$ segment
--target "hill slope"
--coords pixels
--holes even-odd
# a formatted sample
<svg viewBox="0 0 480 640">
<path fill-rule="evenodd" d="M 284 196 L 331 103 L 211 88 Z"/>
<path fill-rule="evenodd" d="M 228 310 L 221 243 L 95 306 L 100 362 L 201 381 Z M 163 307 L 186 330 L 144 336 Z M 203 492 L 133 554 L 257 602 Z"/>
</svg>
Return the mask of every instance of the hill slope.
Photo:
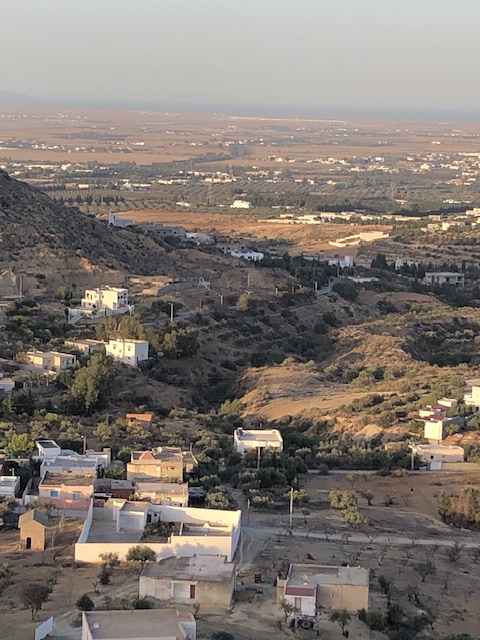
<svg viewBox="0 0 480 640">
<path fill-rule="evenodd" d="M 47 277 L 61 271 L 64 275 L 75 269 L 86 272 L 111 270 L 134 273 L 163 273 L 170 263 L 165 249 L 148 237 L 135 231 L 115 229 L 77 210 L 57 205 L 47 196 L 26 184 L 12 178 L 0 170 L 0 269 L 17 267 L 23 270 L 47 271 Z"/>
</svg>

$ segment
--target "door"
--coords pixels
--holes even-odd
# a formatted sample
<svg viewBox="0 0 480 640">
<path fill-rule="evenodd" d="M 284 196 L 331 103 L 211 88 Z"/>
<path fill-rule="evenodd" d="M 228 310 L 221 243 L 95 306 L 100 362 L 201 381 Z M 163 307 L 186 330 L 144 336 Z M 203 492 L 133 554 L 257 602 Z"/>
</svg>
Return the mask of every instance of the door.
<svg viewBox="0 0 480 640">
<path fill-rule="evenodd" d="M 26 550 L 31 549 L 32 543 L 31 537 L 27 537 L 26 540 Z"/>
<path fill-rule="evenodd" d="M 196 596 L 196 586 L 195 584 L 191 584 L 190 587 L 190 599 L 194 600 Z"/>
</svg>

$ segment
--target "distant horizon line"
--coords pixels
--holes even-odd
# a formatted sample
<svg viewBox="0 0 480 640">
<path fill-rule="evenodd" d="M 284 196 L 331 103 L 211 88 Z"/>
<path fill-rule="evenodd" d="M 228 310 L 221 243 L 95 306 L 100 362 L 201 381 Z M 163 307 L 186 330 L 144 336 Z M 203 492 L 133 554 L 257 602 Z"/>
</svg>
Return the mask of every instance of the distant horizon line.
<svg viewBox="0 0 480 640">
<path fill-rule="evenodd" d="M 132 110 L 173 110 L 178 112 L 193 113 L 197 112 L 255 117 L 314 119 L 370 118 L 383 119 L 400 119 L 410 121 L 452 120 L 454 122 L 466 121 L 471 122 L 480 121 L 480 109 L 459 109 L 435 107 L 409 107 L 361 106 L 357 107 L 324 105 L 283 105 L 262 103 L 242 104 L 215 102 L 211 103 L 205 102 L 111 99 L 51 98 L 43 98 L 15 92 L 0 90 L 0 107 L 51 107 Z"/>
</svg>

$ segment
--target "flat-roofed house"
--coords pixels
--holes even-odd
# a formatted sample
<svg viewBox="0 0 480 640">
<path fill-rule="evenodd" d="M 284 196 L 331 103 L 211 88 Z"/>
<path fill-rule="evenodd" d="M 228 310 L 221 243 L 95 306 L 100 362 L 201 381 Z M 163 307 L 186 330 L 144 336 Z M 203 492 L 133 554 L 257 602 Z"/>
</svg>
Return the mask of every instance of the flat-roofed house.
<svg viewBox="0 0 480 640">
<path fill-rule="evenodd" d="M 101 351 L 105 350 L 105 343 L 102 341 L 91 339 L 74 339 L 70 340 L 66 340 L 64 343 L 65 346 L 71 349 L 77 350 L 85 355 L 92 355 L 96 351 Z"/>
<path fill-rule="evenodd" d="M 88 309 L 108 309 L 114 311 L 128 307 L 128 289 L 108 286 L 104 286 L 94 289 L 86 290 L 84 297 L 81 301 L 81 307 Z"/>
<path fill-rule="evenodd" d="M 38 488 L 38 500 L 52 503 L 57 509 L 64 510 L 86 511 L 89 509 L 91 498 L 93 494 L 96 475 L 95 471 L 89 471 L 46 472 L 40 481 Z"/>
<path fill-rule="evenodd" d="M 73 355 L 55 351 L 50 351 L 46 352 L 35 350 L 27 352 L 25 355 L 27 362 L 36 369 L 44 371 L 54 371 L 56 372 L 63 371 L 74 365 L 76 361 L 76 357 Z"/>
<path fill-rule="evenodd" d="M 10 475 L 5 476 L 0 474 L 0 497 L 6 497 L 15 498 L 19 496 L 20 490 L 20 476 Z"/>
<path fill-rule="evenodd" d="M 135 493 L 142 499 L 148 500 L 155 504 L 161 504 L 186 507 L 189 502 L 189 488 L 187 482 L 152 482 L 137 480 L 135 483 Z"/>
<path fill-rule="evenodd" d="M 115 610 L 82 612 L 82 640 L 196 640 L 196 621 L 191 613 L 181 613 L 171 607 L 163 609 L 137 610 Z"/>
<path fill-rule="evenodd" d="M 140 597 L 152 597 L 162 601 L 167 601 L 172 603 L 193 604 L 200 605 L 202 609 L 206 607 L 216 607 L 228 609 L 232 606 L 233 597 L 235 589 L 235 564 L 227 561 L 225 556 L 221 557 L 210 555 L 197 555 L 190 557 L 177 557 L 173 556 L 163 559 L 158 563 L 145 565 L 140 578 L 139 589 Z"/>
<path fill-rule="evenodd" d="M 480 378 L 474 378 L 466 381 L 467 386 L 467 390 L 464 396 L 464 401 L 467 405 L 476 407 L 478 410 L 480 407 Z"/>
<path fill-rule="evenodd" d="M 120 339 L 110 339 L 106 346 L 106 354 L 112 356 L 114 360 L 118 361 L 130 366 L 138 366 L 139 362 L 143 361 L 148 359 L 149 347 L 148 341 L 118 338 Z"/>
<path fill-rule="evenodd" d="M 409 445 L 409 447 L 415 455 L 419 456 L 422 462 L 431 470 L 442 470 L 442 463 L 449 463 L 464 462 L 465 451 L 462 447 L 454 445 L 428 444 L 418 444 L 416 445 Z"/>
<path fill-rule="evenodd" d="M 423 280 L 423 284 L 427 286 L 440 286 L 446 284 L 462 288 L 464 287 L 465 280 L 465 276 L 463 273 L 451 272 L 426 272 Z"/>
<path fill-rule="evenodd" d="M 283 450 L 283 439 L 280 433 L 277 429 L 254 430 L 239 428 L 234 431 L 234 447 L 236 451 L 242 455 L 251 451 L 256 452 L 259 450 L 272 449 Z"/>
<path fill-rule="evenodd" d="M 291 564 L 286 579 L 277 579 L 277 599 L 280 603 L 283 600 L 294 607 L 295 612 L 309 616 L 315 616 L 321 609 L 334 610 L 344 610 L 355 613 L 362 608 L 369 609 L 369 570 L 361 567 L 337 566 L 298 564 Z"/>
</svg>

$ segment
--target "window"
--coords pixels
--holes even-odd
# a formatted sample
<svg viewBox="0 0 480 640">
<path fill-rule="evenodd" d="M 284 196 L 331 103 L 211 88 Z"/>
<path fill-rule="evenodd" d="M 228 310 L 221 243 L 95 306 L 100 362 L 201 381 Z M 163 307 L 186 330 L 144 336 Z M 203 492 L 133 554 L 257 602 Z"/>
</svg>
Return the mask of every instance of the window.
<svg viewBox="0 0 480 640">
<path fill-rule="evenodd" d="M 54 498 L 58 498 L 59 496 L 60 495 L 58 490 L 51 490 L 50 493 L 50 497 Z"/>
<path fill-rule="evenodd" d="M 301 611 L 301 598 L 297 597 L 295 597 L 294 600 L 294 605 L 295 611 Z"/>
<path fill-rule="evenodd" d="M 76 492 L 74 492 L 72 496 L 73 498 L 73 500 L 79 500 L 83 497 L 82 496 L 80 493 Z"/>
</svg>

